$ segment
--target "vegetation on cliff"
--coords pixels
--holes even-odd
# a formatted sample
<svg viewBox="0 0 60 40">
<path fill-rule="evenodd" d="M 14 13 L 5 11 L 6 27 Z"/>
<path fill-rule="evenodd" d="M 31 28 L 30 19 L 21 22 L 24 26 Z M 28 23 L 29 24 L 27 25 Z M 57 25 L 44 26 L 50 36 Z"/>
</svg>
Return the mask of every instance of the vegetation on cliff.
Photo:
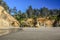
<svg viewBox="0 0 60 40">
<path fill-rule="evenodd" d="M 60 9 L 49 9 L 45 7 L 38 9 L 33 8 L 35 9 L 33 9 L 31 5 L 30 5 L 26 11 L 27 12 L 22 13 L 24 12 L 20 12 L 22 11 L 20 10 L 17 11 L 16 7 L 12 8 L 9 8 L 7 4 L 2 0 L 0 0 L 0 5 L 4 7 L 7 12 L 8 12 L 14 17 L 15 17 L 21 24 L 23 20 L 27 20 L 27 19 L 31 18 L 35 19 L 33 18 L 45 17 L 46 18 L 47 17 L 51 17 L 49 18 L 57 21 L 59 21 L 60 19 L 59 17 L 60 17 L 59 14 L 60 16 Z M 12 13 L 13 13 L 13 14 L 12 15 Z"/>
</svg>

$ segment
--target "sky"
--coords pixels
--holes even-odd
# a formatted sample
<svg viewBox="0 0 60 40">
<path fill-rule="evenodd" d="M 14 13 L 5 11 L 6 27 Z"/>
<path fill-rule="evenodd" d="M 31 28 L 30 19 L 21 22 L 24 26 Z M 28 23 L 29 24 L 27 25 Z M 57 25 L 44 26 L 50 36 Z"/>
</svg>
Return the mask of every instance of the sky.
<svg viewBox="0 0 60 40">
<path fill-rule="evenodd" d="M 39 9 L 43 7 L 46 7 L 50 9 L 59 9 L 60 7 L 60 0 L 4 0 L 10 8 L 16 7 L 18 11 L 19 10 L 22 10 L 20 11 L 25 12 L 31 4 L 32 8 L 36 8 L 37 9 L 38 8 Z"/>
</svg>

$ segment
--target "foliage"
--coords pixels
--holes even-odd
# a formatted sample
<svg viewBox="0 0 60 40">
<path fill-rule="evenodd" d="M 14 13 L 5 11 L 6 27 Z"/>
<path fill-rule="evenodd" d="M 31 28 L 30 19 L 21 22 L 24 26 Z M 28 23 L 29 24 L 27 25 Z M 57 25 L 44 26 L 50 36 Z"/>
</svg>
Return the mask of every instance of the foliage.
<svg viewBox="0 0 60 40">
<path fill-rule="evenodd" d="M 60 18 L 58 17 L 56 17 L 60 14 L 60 10 L 56 9 L 52 9 L 54 10 L 50 9 L 50 11 L 48 8 L 44 7 L 40 9 L 33 9 L 32 6 L 29 6 L 29 7 L 26 11 L 25 13 L 22 13 L 20 9 L 18 12 L 15 6 L 12 10 L 13 14 L 14 12 L 13 16 L 21 23 L 22 20 L 29 18 L 33 18 L 44 17 L 50 17 L 50 18 L 55 20 Z"/>
<path fill-rule="evenodd" d="M 5 4 L 7 3 L 2 0 L 0 0 L 0 5 L 3 6 L 6 11 L 9 12 L 9 8 L 7 4 Z"/>
<path fill-rule="evenodd" d="M 7 11 L 12 15 L 13 12 L 13 17 L 14 17 L 21 23 L 22 20 L 29 18 L 33 18 L 44 17 L 50 17 L 51 19 L 60 20 L 59 16 L 60 18 L 60 9 L 49 9 L 45 7 L 38 9 L 33 8 L 35 9 L 33 9 L 31 5 L 30 5 L 26 11 L 27 12 L 22 13 L 24 12 L 21 12 L 21 10 L 18 10 L 18 12 L 16 7 L 12 8 L 9 8 L 7 4 L 2 0 L 0 0 L 0 5 L 4 7 L 6 11 Z"/>
</svg>

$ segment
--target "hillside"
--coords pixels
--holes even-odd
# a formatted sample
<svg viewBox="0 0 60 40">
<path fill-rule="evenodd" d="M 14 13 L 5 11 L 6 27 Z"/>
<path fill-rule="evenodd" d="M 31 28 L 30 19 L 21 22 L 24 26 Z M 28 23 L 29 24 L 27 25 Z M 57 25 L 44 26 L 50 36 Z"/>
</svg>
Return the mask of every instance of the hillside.
<svg viewBox="0 0 60 40">
<path fill-rule="evenodd" d="M 16 31 L 17 29 L 12 29 L 14 30 L 11 29 L 10 31 L 10 28 L 14 28 L 18 27 L 19 28 L 20 25 L 18 21 L 8 13 L 6 12 L 2 6 L 0 6 L 0 36 L 3 35 L 7 34 L 13 31 L 13 30 Z M 4 29 L 8 29 L 9 30 L 4 30 Z"/>
<path fill-rule="evenodd" d="M 19 27 L 19 22 L 8 13 L 6 12 L 2 6 L 0 6 L 0 27 L 6 27 L 4 26 L 8 27 L 12 26 L 17 27 Z"/>
</svg>

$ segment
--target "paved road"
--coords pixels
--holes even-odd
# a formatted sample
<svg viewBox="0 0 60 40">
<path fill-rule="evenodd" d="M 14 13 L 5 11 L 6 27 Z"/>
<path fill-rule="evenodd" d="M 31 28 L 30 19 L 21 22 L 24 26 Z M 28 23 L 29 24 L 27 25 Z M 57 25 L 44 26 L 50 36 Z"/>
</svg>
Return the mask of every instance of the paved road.
<svg viewBox="0 0 60 40">
<path fill-rule="evenodd" d="M 4 36 L 0 37 L 0 40 L 60 40 L 60 28 L 38 28 L 40 29 L 32 28 L 24 28 L 24 30 L 17 32 Z"/>
</svg>

